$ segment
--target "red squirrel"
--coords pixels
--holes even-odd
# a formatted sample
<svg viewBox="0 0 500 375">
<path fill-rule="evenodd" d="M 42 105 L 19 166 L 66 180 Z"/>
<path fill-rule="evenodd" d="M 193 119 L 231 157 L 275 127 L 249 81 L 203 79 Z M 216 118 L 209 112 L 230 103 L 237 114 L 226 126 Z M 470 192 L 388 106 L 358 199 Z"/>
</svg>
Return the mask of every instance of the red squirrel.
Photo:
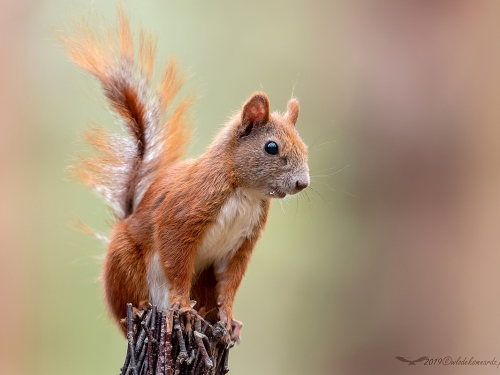
<svg viewBox="0 0 500 375">
<path fill-rule="evenodd" d="M 85 136 L 98 152 L 97 156 L 83 159 L 76 171 L 81 180 L 102 195 L 114 212 L 116 220 L 112 230 L 102 272 L 105 298 L 112 316 L 118 323 L 125 315 L 127 302 L 136 306 L 146 300 L 162 309 L 172 307 L 189 309 L 191 300 L 197 301 L 196 309 L 207 311 L 217 309 L 219 320 L 225 323 L 230 339 L 239 340 L 240 322 L 234 320 L 232 309 L 235 296 L 254 248 L 266 223 L 271 199 L 298 193 L 309 185 L 308 152 L 295 127 L 299 113 L 299 102 L 293 98 L 288 102 L 286 113 L 270 112 L 269 100 L 263 92 L 255 92 L 222 128 L 204 154 L 194 159 L 180 161 L 189 138 L 189 129 L 186 114 L 190 101 L 184 98 L 175 109 L 171 108 L 172 100 L 182 85 L 173 60 L 168 63 L 163 79 L 157 88 L 151 85 L 155 47 L 152 37 L 141 32 L 138 51 L 134 51 L 133 37 L 128 20 L 123 11 L 119 11 L 119 23 L 116 34 L 108 32 L 103 36 L 93 32 L 84 21 L 79 24 L 74 34 L 61 37 L 69 58 L 94 76 L 100 83 L 111 108 L 126 131 L 126 135 L 111 134 L 99 126 L 90 130 Z"/>
</svg>

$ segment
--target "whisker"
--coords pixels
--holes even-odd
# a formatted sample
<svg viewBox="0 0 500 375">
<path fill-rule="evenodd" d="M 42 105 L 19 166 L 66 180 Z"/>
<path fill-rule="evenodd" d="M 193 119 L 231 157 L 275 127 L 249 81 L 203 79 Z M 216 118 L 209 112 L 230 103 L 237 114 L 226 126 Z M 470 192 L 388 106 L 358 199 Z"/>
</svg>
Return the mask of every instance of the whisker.
<svg viewBox="0 0 500 375">
<path fill-rule="evenodd" d="M 305 195 L 308 200 L 310 206 L 312 203 L 308 195 L 307 196 L 307 192 L 304 190 L 299 194 L 303 195 L 301 194 L 305 194 Z"/>
<path fill-rule="evenodd" d="M 318 136 L 310 146 L 308 146 L 309 151 L 310 150 L 313 149 L 316 143 L 321 137 L 321 135 L 318 135 Z M 320 145 L 321 147 L 321 144 Z"/>
<path fill-rule="evenodd" d="M 310 189 L 312 189 L 312 191 L 316 193 L 327 205 L 328 203 L 324 198 L 316 189 L 312 188 L 312 186 L 309 186 Z"/>
<path fill-rule="evenodd" d="M 330 144 L 332 142 L 324 142 L 320 144 L 315 147 L 320 147 L 324 145 Z M 316 141 L 308 148 L 310 152 L 312 150 L 315 144 L 315 142 L 320 138 L 318 137 Z"/>
<path fill-rule="evenodd" d="M 308 195 L 306 191 L 304 189 L 303 193 L 304 193 L 306 197 L 309 202 L 309 204 L 308 205 L 311 218 L 312 220 L 313 218 L 313 212 L 311 208 L 312 204 L 312 202 Z"/>
<path fill-rule="evenodd" d="M 329 167 L 331 168 L 327 168 L 320 170 L 312 172 L 310 173 L 321 173 L 329 170 L 336 169 L 336 167 Z M 348 167 L 350 165 L 347 165 L 341 168 L 342 169 L 337 169 L 337 171 L 335 173 L 339 172 Z"/>
<path fill-rule="evenodd" d="M 298 208 L 298 201 L 296 198 L 295 202 L 296 200 L 296 209 L 294 219 L 294 224 L 297 216 Z"/>
<path fill-rule="evenodd" d="M 348 167 L 350 166 L 348 165 L 346 165 L 346 166 L 332 173 L 323 175 L 318 175 L 310 176 L 311 178 L 320 177 L 328 177 L 336 174 L 342 171 Z M 334 168 L 329 168 L 332 169 Z M 318 173 L 320 173 L 319 171 Z"/>
<path fill-rule="evenodd" d="M 310 172 L 313 173 L 320 173 L 330 170 L 335 169 L 335 167 L 331 167 L 329 168 L 323 169 L 318 171 Z"/>
<path fill-rule="evenodd" d="M 311 178 L 311 181 L 317 183 L 322 183 L 320 184 L 324 185 L 330 189 L 328 190 L 336 191 L 337 191 L 337 190 L 326 183 L 322 181 L 316 180 L 312 180 Z"/>
<path fill-rule="evenodd" d="M 360 198 L 359 197 L 355 195 L 345 191 L 337 187 L 334 188 L 326 183 L 325 183 L 321 181 L 317 181 L 317 180 L 313 182 L 315 182 L 320 183 L 326 186 L 331 190 L 333 191 L 337 191 L 337 190 L 353 197 L 358 198 Z"/>
<path fill-rule="evenodd" d="M 303 206 L 303 200 L 301 198 L 300 194 L 301 193 L 297 194 L 297 201 L 300 201 L 302 213 L 304 211 Z"/>
<path fill-rule="evenodd" d="M 285 211 L 282 202 L 283 204 L 283 200 L 280 200 L 280 205 L 283 212 L 283 213 L 287 214 L 286 213 Z"/>
<path fill-rule="evenodd" d="M 292 89 L 292 93 L 291 97 L 293 98 L 294 96 L 294 92 L 298 83 L 298 79 L 299 73 L 297 75 L 296 81 L 293 85 Z"/>
<path fill-rule="evenodd" d="M 315 152 L 313 153 L 318 153 L 322 151 L 328 151 L 331 149 L 324 147 L 322 148 L 317 148 L 313 150 Z"/>
</svg>

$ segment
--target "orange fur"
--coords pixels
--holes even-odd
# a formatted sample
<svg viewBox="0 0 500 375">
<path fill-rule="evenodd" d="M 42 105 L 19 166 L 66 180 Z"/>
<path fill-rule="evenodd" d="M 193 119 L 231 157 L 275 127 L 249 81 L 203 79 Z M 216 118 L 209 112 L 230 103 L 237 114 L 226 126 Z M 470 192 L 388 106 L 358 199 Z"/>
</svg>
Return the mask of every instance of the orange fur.
<svg viewBox="0 0 500 375">
<path fill-rule="evenodd" d="M 114 209 L 117 221 L 113 228 L 103 268 L 102 280 L 109 309 L 117 323 L 125 314 L 126 302 L 137 306 L 144 300 L 152 301 L 152 288 L 162 288 L 161 279 L 165 279 L 168 286 L 168 305 L 179 303 L 181 307 L 189 307 L 191 298 L 197 300 L 197 309 L 209 311 L 217 306 L 220 319 L 226 321 L 229 331 L 234 328 L 232 339 L 237 340 L 240 326 L 233 319 L 232 309 L 234 298 L 256 243 L 266 223 L 271 198 L 297 193 L 308 184 L 307 151 L 295 128 L 298 115 L 298 102 L 294 99 L 289 102 L 288 113 L 269 113 L 269 101 L 265 93 L 254 93 L 235 116 L 227 123 L 204 154 L 195 159 L 177 162 L 184 152 L 190 133 L 187 111 L 193 100 L 183 98 L 175 109 L 170 110 L 171 102 L 185 81 L 178 75 L 175 60 L 169 60 L 163 79 L 155 91 L 151 87 L 155 47 L 152 36 L 141 32 L 137 67 L 134 62 L 133 38 L 128 19 L 120 9 L 118 30 L 103 37 L 93 33 L 86 22 L 78 24 L 76 36 L 62 36 L 69 57 L 100 80 L 111 109 L 119 115 L 128 134 L 124 137 L 109 133 L 99 126 L 86 133 L 86 138 L 98 152 L 97 156 L 83 159 L 76 172 L 83 182 L 101 192 Z M 270 141 L 282 150 L 276 155 L 265 151 Z M 155 259 L 159 262 L 161 272 L 152 276 Z M 197 263 L 204 255 L 208 261 L 197 269 Z"/>
<path fill-rule="evenodd" d="M 191 134 L 187 112 L 192 103 L 191 99 L 186 98 L 167 116 L 172 101 L 186 80 L 178 74 L 175 60 L 170 60 L 166 68 L 164 77 L 156 90 L 151 87 L 156 45 L 152 35 L 141 30 L 139 41 L 137 65 L 135 61 L 134 40 L 129 21 L 122 8 L 119 8 L 119 22 L 115 31 L 98 33 L 92 31 L 90 17 L 75 23 L 75 33 L 60 36 L 67 53 L 72 60 L 95 77 L 101 84 L 111 109 L 117 114 L 129 136 L 125 137 L 109 133 L 101 127 L 93 127 L 85 134 L 85 138 L 97 151 L 99 155 L 88 158 L 81 158 L 81 164 L 75 168 L 75 172 L 85 184 L 91 186 L 101 193 L 113 208 L 118 219 L 123 219 L 132 213 L 160 166 L 166 167 L 183 156 Z"/>
</svg>

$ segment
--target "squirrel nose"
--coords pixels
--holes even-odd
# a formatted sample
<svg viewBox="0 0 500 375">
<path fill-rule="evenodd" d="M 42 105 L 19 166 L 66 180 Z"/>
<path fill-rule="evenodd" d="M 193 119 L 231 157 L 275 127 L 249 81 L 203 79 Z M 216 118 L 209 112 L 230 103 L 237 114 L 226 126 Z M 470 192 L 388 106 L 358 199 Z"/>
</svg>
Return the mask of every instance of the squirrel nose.
<svg viewBox="0 0 500 375">
<path fill-rule="evenodd" d="M 297 180 L 296 183 L 296 188 L 299 192 L 300 191 L 306 188 L 308 185 L 309 184 L 308 181 L 304 180 Z"/>
</svg>

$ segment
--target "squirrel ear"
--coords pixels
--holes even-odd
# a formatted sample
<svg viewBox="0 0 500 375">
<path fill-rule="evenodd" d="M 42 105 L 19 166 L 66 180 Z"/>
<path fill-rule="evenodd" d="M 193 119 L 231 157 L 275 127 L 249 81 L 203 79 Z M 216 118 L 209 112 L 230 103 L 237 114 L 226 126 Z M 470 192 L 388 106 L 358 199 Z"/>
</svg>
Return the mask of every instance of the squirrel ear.
<svg viewBox="0 0 500 375">
<path fill-rule="evenodd" d="M 244 105 L 242 111 L 241 125 L 242 127 L 242 135 L 249 135 L 254 125 L 264 124 L 269 121 L 269 101 L 267 97 L 264 93 L 260 92 L 256 92 L 250 97 Z"/>
<path fill-rule="evenodd" d="M 289 100 L 287 107 L 287 111 L 285 115 L 285 117 L 289 119 L 290 122 L 294 125 L 296 124 L 299 114 L 299 103 L 297 99 L 293 98 Z"/>
</svg>

